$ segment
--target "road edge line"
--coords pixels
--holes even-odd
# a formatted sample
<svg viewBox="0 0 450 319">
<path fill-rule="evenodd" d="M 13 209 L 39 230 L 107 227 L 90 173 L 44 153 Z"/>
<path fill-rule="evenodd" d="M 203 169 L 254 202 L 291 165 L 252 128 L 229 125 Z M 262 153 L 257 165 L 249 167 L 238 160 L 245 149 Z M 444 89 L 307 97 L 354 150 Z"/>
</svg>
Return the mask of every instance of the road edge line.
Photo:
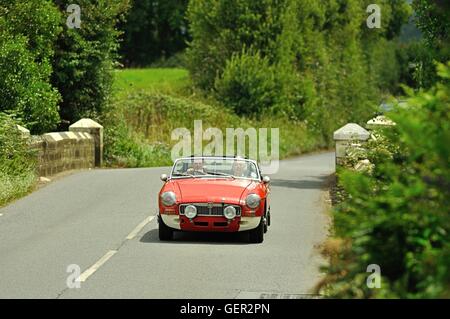
<svg viewBox="0 0 450 319">
<path fill-rule="evenodd" d="M 145 219 L 139 224 L 127 235 L 126 240 L 130 240 L 134 238 L 143 228 L 155 218 L 155 216 L 150 216 Z"/>
<path fill-rule="evenodd" d="M 84 282 L 94 273 L 105 263 L 115 254 L 117 253 L 117 250 L 110 250 L 94 264 L 86 270 L 79 276 L 77 281 L 82 282 Z"/>
</svg>

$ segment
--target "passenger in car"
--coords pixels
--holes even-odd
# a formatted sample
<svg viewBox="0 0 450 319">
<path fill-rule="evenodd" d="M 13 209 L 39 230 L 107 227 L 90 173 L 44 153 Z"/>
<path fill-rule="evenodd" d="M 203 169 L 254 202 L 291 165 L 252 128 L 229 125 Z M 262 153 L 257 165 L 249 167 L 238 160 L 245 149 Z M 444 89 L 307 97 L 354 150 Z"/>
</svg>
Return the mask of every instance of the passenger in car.
<svg viewBox="0 0 450 319">
<path fill-rule="evenodd" d="M 238 159 L 234 161 L 232 168 L 232 175 L 236 177 L 248 177 L 247 170 L 247 165 L 245 161 L 239 160 Z"/>
</svg>

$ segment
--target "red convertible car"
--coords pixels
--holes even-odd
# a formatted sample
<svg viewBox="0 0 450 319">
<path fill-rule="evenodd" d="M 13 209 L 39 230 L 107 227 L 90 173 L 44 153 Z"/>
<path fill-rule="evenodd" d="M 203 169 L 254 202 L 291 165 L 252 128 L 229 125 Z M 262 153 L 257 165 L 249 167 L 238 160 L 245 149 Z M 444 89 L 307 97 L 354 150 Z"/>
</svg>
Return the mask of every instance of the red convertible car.
<svg viewBox="0 0 450 319">
<path fill-rule="evenodd" d="M 160 176 L 164 184 L 159 194 L 159 212 L 158 216 L 160 240 L 172 240 L 174 231 L 215 232 L 247 232 L 249 241 L 253 243 L 261 243 L 270 224 L 269 177 L 262 177 L 257 161 L 235 157 L 189 157 L 176 160 L 169 176 L 165 174 Z"/>
</svg>

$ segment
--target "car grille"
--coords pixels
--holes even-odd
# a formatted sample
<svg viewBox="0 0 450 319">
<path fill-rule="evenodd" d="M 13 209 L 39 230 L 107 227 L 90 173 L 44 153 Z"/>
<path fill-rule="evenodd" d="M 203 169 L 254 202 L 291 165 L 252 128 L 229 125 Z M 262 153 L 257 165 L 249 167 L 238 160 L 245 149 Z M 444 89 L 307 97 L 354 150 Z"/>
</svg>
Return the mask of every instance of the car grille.
<svg viewBox="0 0 450 319">
<path fill-rule="evenodd" d="M 204 216 L 223 216 L 223 211 L 225 207 L 230 206 L 234 206 L 236 209 L 236 213 L 238 217 L 241 213 L 241 207 L 237 205 L 234 205 L 218 203 L 210 204 L 212 203 L 193 203 L 191 204 L 181 204 L 179 209 L 180 215 L 184 215 L 184 211 L 186 206 L 192 205 L 196 207 L 197 209 L 197 215 Z"/>
</svg>

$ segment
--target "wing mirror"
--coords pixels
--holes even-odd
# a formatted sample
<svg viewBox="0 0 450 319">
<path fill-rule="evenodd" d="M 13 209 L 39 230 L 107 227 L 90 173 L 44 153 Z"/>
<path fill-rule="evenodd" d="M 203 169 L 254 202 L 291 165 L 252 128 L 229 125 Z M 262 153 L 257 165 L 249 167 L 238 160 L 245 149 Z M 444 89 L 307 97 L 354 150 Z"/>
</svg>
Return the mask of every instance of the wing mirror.
<svg viewBox="0 0 450 319">
<path fill-rule="evenodd" d="M 161 181 L 165 182 L 169 179 L 168 178 L 167 174 L 161 174 L 160 178 L 161 180 Z"/>
<path fill-rule="evenodd" d="M 264 176 L 263 179 L 263 183 L 267 184 L 270 183 L 270 177 L 268 176 Z"/>
</svg>

